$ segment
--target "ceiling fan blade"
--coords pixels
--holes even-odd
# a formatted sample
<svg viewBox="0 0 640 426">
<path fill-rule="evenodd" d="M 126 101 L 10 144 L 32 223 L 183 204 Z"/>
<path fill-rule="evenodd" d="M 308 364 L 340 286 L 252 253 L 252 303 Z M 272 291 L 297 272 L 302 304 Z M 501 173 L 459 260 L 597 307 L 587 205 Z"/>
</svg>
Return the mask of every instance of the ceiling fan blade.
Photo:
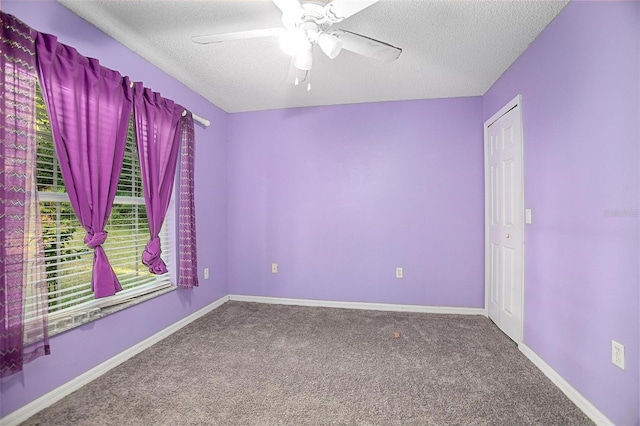
<svg viewBox="0 0 640 426">
<path fill-rule="evenodd" d="M 294 13 L 299 14 L 302 9 L 301 5 L 298 0 L 272 0 L 275 5 L 281 10 L 283 14 L 288 13 Z"/>
<path fill-rule="evenodd" d="M 345 19 L 378 2 L 380 0 L 334 0 L 325 6 L 325 10 L 327 11 L 327 15 L 333 17 L 332 21 L 337 22 Z"/>
<path fill-rule="evenodd" d="M 352 32 L 344 30 L 338 30 L 331 32 L 343 42 L 342 48 L 364 56 L 370 57 L 385 62 L 391 62 L 395 60 L 400 56 L 402 49 L 380 41 Z"/>
<path fill-rule="evenodd" d="M 223 42 L 227 41 L 249 39 L 274 36 L 278 36 L 285 30 L 282 28 L 270 28 L 264 29 L 225 33 L 191 37 L 193 42 L 201 44 L 206 44 Z"/>
</svg>

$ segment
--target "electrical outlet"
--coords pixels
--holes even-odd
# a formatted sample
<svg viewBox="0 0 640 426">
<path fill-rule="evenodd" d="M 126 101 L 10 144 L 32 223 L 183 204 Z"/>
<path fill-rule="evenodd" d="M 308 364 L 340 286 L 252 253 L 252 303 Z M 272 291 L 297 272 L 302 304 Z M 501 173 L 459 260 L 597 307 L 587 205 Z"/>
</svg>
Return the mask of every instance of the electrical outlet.
<svg viewBox="0 0 640 426">
<path fill-rule="evenodd" d="M 277 274 L 278 272 L 278 264 L 276 263 L 272 263 L 271 266 L 271 273 L 273 274 Z"/>
<path fill-rule="evenodd" d="M 398 279 L 402 279 L 403 277 L 403 268 L 401 267 L 396 267 L 396 278 Z"/>
<path fill-rule="evenodd" d="M 623 370 L 625 369 L 625 358 L 624 345 L 612 339 L 611 344 L 611 359 L 612 363 Z"/>
<path fill-rule="evenodd" d="M 209 268 L 204 268 L 203 272 L 204 280 L 209 279 Z"/>
</svg>

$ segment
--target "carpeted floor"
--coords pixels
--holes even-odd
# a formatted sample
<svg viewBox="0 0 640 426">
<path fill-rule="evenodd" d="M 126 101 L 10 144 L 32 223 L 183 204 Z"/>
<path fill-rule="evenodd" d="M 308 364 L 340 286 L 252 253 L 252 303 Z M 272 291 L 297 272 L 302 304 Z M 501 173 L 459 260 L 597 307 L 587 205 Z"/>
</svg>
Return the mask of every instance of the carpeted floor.
<svg viewBox="0 0 640 426">
<path fill-rule="evenodd" d="M 543 375 L 494 324 L 484 317 L 386 312 L 228 302 L 28 420 L 27 425 L 483 425 L 587 425 L 591 421 Z"/>
</svg>

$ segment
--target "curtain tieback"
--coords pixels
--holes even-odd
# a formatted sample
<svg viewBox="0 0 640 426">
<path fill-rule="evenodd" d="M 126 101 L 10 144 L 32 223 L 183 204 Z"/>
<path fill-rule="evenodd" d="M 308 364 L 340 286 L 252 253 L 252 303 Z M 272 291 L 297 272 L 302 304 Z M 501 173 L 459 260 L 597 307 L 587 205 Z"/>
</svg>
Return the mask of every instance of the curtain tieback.
<svg viewBox="0 0 640 426">
<path fill-rule="evenodd" d="M 148 242 L 142 255 L 142 260 L 143 264 L 149 267 L 149 271 L 154 274 L 162 274 L 168 272 L 165 264 L 161 258 L 161 246 L 159 237 L 154 237 Z"/>
<path fill-rule="evenodd" d="M 107 231 L 99 231 L 101 232 L 94 233 L 88 232 L 84 239 L 85 244 L 90 248 L 93 249 L 101 245 L 106 241 L 107 237 Z"/>
</svg>

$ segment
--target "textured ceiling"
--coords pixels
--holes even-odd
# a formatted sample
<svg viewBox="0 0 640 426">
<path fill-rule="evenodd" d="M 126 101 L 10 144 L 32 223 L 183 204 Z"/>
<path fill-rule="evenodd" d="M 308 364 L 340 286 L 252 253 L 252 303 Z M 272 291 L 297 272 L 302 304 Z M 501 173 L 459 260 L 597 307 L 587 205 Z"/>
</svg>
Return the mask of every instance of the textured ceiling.
<svg viewBox="0 0 640 426">
<path fill-rule="evenodd" d="M 192 36 L 281 26 L 279 9 L 269 0 L 160 1 L 156 0 L 58 0 L 65 6 L 128 47 L 227 112 L 238 112 L 304 106 L 483 95 L 499 77 L 566 5 L 568 1 L 520 1 L 382 0 L 335 26 L 403 48 L 402 56 L 394 62 L 383 63 L 344 50 L 334 61 L 326 57 L 316 48 L 311 76 L 312 90 L 308 93 L 303 86 L 296 87 L 286 83 L 290 60 L 280 49 L 276 38 L 244 40 L 198 46 L 190 40 Z"/>
</svg>

